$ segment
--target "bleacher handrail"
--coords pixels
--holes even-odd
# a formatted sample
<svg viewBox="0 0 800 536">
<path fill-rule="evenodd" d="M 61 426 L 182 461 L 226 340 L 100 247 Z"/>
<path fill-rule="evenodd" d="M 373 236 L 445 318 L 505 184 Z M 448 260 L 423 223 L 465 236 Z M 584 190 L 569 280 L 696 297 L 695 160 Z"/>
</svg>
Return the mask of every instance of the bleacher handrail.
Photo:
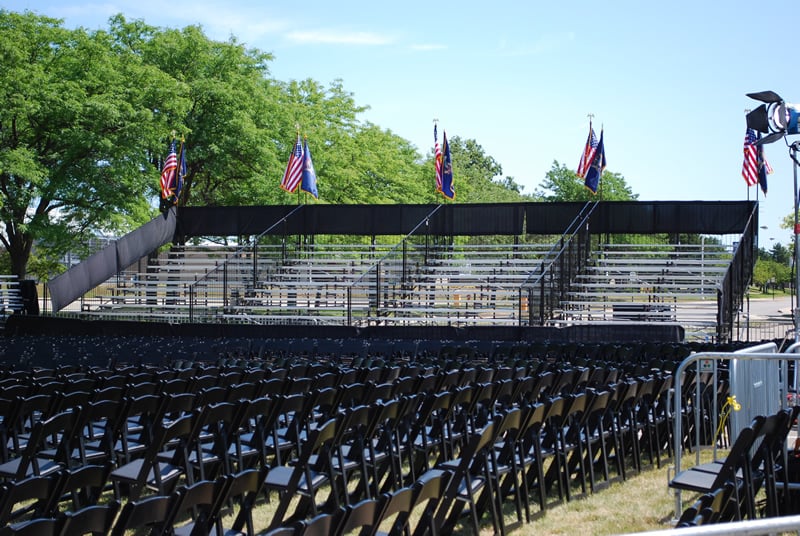
<svg viewBox="0 0 800 536">
<path fill-rule="evenodd" d="M 399 248 L 403 246 L 410 237 L 415 235 L 417 230 L 424 224 L 426 224 L 430 219 L 443 205 L 439 204 L 419 222 L 418 222 L 416 226 L 404 236 L 402 240 L 389 249 L 384 255 L 376 260 L 358 277 L 351 282 L 349 286 L 351 287 L 361 282 L 372 270 L 377 268 L 381 263 L 391 255 Z"/>
<path fill-rule="evenodd" d="M 531 272 L 526 280 L 521 283 L 518 288 L 518 317 L 519 325 L 523 325 L 523 294 L 527 288 L 529 296 L 528 303 L 529 312 L 533 310 L 530 297 L 534 288 L 543 285 L 543 279 L 550 273 L 552 268 L 561 258 L 564 253 L 570 246 L 573 239 L 583 229 L 587 229 L 589 218 L 600 202 L 594 201 L 589 201 L 582 207 L 580 211 L 572 220 L 562 235 L 561 240 L 553 244 L 544 258 L 551 261 L 542 263 L 539 269 Z M 542 304 L 541 318 L 543 321 L 545 314 L 544 307 Z M 585 256 L 588 257 L 588 251 Z M 534 276 L 535 280 L 531 281 Z"/>
<path fill-rule="evenodd" d="M 193 282 L 188 285 L 186 290 L 188 294 L 189 306 L 189 322 L 193 321 L 193 302 L 195 293 L 195 289 L 199 283 L 206 281 L 213 274 L 226 269 L 231 259 L 237 257 L 243 253 L 248 249 L 255 246 L 262 237 L 279 225 L 286 222 L 289 218 L 304 207 L 306 205 L 298 205 L 280 219 L 275 222 L 253 238 L 249 243 L 241 246 L 233 253 L 226 255 L 225 259 L 219 263 L 212 269 L 207 271 Z"/>
<path fill-rule="evenodd" d="M 733 330 L 734 314 L 741 306 L 747 287 L 752 279 L 752 275 L 755 256 L 756 233 L 755 222 L 757 215 L 758 206 L 755 205 L 749 216 L 728 268 L 720 284 L 720 288 L 718 292 L 717 337 L 717 342 L 728 342 Z"/>
</svg>

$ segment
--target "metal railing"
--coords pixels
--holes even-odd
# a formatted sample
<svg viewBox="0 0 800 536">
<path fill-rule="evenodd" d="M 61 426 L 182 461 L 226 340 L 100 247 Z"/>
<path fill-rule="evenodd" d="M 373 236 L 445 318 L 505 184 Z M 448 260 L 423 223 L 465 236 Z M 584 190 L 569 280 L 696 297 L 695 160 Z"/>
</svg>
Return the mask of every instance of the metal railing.
<svg viewBox="0 0 800 536">
<path fill-rule="evenodd" d="M 721 372 L 727 372 L 729 384 L 729 396 L 735 397 L 741 406 L 741 411 L 731 412 L 730 433 L 732 437 L 756 416 L 770 414 L 786 407 L 790 386 L 796 384 L 794 376 L 790 374 L 789 362 L 794 363 L 794 371 L 798 368 L 800 344 L 791 345 L 785 353 L 777 353 L 778 348 L 776 343 L 766 343 L 734 352 L 703 352 L 690 355 L 676 368 L 673 395 L 673 415 L 674 473 L 679 474 L 682 468 L 682 451 L 685 439 L 683 431 L 684 417 L 693 419 L 695 463 L 700 464 L 700 445 L 712 445 L 714 460 L 717 456 L 719 421 L 721 411 L 720 402 L 718 398 Z M 675 489 L 675 513 L 676 519 L 682 511 L 681 490 Z M 728 369 L 720 369 L 720 363 L 728 364 Z M 687 380 L 694 383 L 693 394 Z M 688 389 L 684 392 L 685 381 Z"/>
<path fill-rule="evenodd" d="M 423 267 L 427 263 L 428 247 L 428 232 L 424 233 L 425 245 L 417 248 L 410 238 L 417 236 L 419 229 L 427 229 L 431 218 L 444 205 L 438 205 L 429 213 L 397 244 L 384 254 L 346 286 L 346 322 L 349 326 L 370 324 L 381 320 L 388 321 L 404 314 L 408 309 L 403 306 L 405 300 L 409 299 L 412 290 L 409 284 L 412 274 Z"/>
<path fill-rule="evenodd" d="M 800 534 L 800 515 L 787 516 L 714 524 L 708 524 L 699 526 L 631 533 L 625 536 L 762 536 L 794 532 Z"/>
<path fill-rule="evenodd" d="M 737 311 L 741 309 L 748 286 L 752 278 L 753 268 L 755 262 L 757 205 L 753 209 L 743 232 L 739 243 L 734 252 L 733 258 L 725 275 L 718 292 L 717 342 L 730 342 L 734 327 L 734 321 Z"/>
<path fill-rule="evenodd" d="M 247 295 L 248 291 L 253 288 L 258 280 L 259 265 L 258 261 L 259 241 L 275 228 L 284 223 L 294 214 L 302 209 L 303 205 L 298 205 L 282 218 L 274 223 L 252 239 L 251 243 L 244 245 L 228 256 L 214 268 L 210 270 L 187 285 L 186 292 L 186 300 L 188 300 L 188 318 L 190 323 L 197 320 L 195 312 L 198 305 L 202 303 L 205 316 L 213 315 L 215 310 L 225 310 L 230 304 L 230 299 L 242 295 Z M 252 267 L 237 261 L 249 256 L 252 260 Z M 285 249 L 281 248 L 281 254 L 285 256 Z"/>
<path fill-rule="evenodd" d="M 588 260 L 591 251 L 588 221 L 592 213 L 597 206 L 598 202 L 587 202 L 566 229 L 558 243 L 554 244 L 550 251 L 546 254 L 539 271 L 532 273 L 518 288 L 519 325 L 543 325 L 553 316 L 553 312 L 566 297 L 571 283 L 577 275 L 582 272 Z M 522 314 L 527 310 L 527 315 Z"/>
</svg>

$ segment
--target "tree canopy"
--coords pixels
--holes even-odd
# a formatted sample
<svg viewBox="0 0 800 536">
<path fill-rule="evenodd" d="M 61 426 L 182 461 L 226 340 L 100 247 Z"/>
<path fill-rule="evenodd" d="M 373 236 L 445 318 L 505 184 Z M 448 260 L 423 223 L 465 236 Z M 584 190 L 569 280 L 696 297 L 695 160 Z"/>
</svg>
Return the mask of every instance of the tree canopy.
<svg viewBox="0 0 800 536">
<path fill-rule="evenodd" d="M 622 201 L 638 199 L 638 194 L 634 194 L 622 175 L 604 170 L 601 176 L 597 194 L 592 193 L 584 184 L 584 180 L 579 177 L 576 173 L 558 162 L 554 161 L 541 186 L 535 192 L 536 197 L 545 201 Z"/>
<path fill-rule="evenodd" d="M 185 138 L 187 171 L 179 205 L 289 204 L 303 201 L 277 187 L 298 132 L 307 137 L 316 170 L 321 203 L 446 203 L 435 190 L 433 154 L 421 155 L 411 143 L 386 128 L 359 119 L 364 111 L 340 79 L 326 85 L 312 79 L 281 81 L 270 76 L 271 53 L 245 47 L 234 36 L 223 43 L 206 38 L 201 27 L 159 28 L 116 14 L 104 30 L 67 29 L 60 20 L 31 13 L 0 10 L 0 237 L 12 272 L 24 278 L 32 257 L 47 272 L 66 251 L 78 252 L 100 231 L 118 235 L 156 216 L 160 172 L 171 139 Z M 501 164 L 487 154 L 476 140 L 453 136 L 450 140 L 457 203 L 581 198 L 574 173 L 556 163 L 536 196 L 526 195 L 513 177 L 503 176 Z M 605 172 L 601 185 L 602 199 L 635 198 L 620 175 Z"/>
</svg>

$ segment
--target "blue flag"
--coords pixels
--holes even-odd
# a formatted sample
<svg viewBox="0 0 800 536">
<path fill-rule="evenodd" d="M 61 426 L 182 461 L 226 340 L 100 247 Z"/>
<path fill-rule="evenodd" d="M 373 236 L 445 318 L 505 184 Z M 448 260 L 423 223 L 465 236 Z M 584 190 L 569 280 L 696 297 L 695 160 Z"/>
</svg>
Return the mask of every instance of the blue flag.
<svg viewBox="0 0 800 536">
<path fill-rule="evenodd" d="M 453 185 L 453 175 L 451 154 L 445 131 L 443 131 L 443 150 L 442 179 L 441 194 L 452 200 L 455 198 L 455 193 Z"/>
<path fill-rule="evenodd" d="M 764 145 L 757 146 L 758 177 L 758 181 L 761 189 L 765 196 L 767 195 L 767 174 L 771 172 L 771 169 L 764 156 Z M 758 136 L 759 140 L 761 137 L 760 132 Z"/>
<path fill-rule="evenodd" d="M 598 189 L 600 180 L 602 173 L 606 166 L 606 159 L 604 150 L 603 131 L 601 130 L 600 138 L 591 163 L 585 177 L 585 186 L 594 194 L 596 194 Z"/>
<path fill-rule="evenodd" d="M 185 155 L 186 150 L 185 143 L 182 139 L 180 147 L 180 154 L 178 167 L 177 172 L 177 181 L 175 191 L 175 199 L 176 205 L 180 196 L 184 183 L 184 179 L 187 173 L 186 154 Z"/>
<path fill-rule="evenodd" d="M 302 175 L 301 190 L 312 195 L 318 200 L 317 181 L 314 167 L 312 161 L 310 151 L 307 144 L 307 140 L 304 140 L 304 151 Z"/>
</svg>

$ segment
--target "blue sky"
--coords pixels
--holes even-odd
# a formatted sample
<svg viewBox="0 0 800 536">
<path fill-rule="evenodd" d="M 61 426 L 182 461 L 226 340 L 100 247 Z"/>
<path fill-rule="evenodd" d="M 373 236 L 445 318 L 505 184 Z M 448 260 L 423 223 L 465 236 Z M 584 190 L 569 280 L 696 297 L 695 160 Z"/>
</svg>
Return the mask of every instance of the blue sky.
<svg viewBox="0 0 800 536">
<path fill-rule="evenodd" d="M 800 12 L 796 1 L 743 2 L 738 0 L 718 1 L 513 1 L 495 5 L 482 1 L 397 2 L 308 0 L 299 2 L 181 0 L 82 2 L 67 0 L 6 0 L 1 7 L 16 11 L 29 10 L 62 19 L 69 27 L 106 28 L 109 17 L 117 13 L 161 27 L 201 26 L 210 39 L 225 40 L 232 35 L 249 46 L 274 54 L 271 75 L 282 80 L 311 78 L 326 84 L 340 78 L 357 103 L 370 108 L 362 117 L 411 141 L 423 155 L 431 150 L 434 117 L 448 135 L 474 139 L 530 194 L 538 187 L 555 160 L 575 169 L 587 135 L 590 112 L 597 130 L 604 127 L 608 170 L 622 174 L 641 200 L 719 200 L 756 199 L 756 188 L 747 188 L 741 175 L 745 109 L 758 105 L 744 94 L 771 88 L 790 102 L 800 102 L 800 39 L 792 29 Z M 760 199 L 760 245 L 769 249 L 774 241 L 788 244 L 793 238 L 789 230 L 779 229 L 780 220 L 792 211 L 793 174 L 787 146 L 780 141 L 766 147 L 766 155 L 775 172 L 769 176 L 769 193 Z"/>
</svg>

